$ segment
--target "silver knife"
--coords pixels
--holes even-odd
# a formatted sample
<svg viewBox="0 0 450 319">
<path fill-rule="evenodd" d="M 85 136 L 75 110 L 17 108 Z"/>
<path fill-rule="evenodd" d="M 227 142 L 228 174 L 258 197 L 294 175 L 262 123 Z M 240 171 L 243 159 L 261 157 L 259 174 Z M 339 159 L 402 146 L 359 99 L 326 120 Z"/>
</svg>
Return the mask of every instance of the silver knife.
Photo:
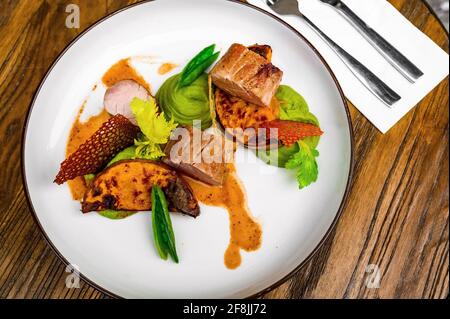
<svg viewBox="0 0 450 319">
<path fill-rule="evenodd" d="M 360 18 L 347 6 L 340 0 L 319 0 L 322 2 L 332 6 L 358 30 L 379 53 L 409 81 L 413 83 L 423 75 L 424 73 L 386 40 L 368 25 Z"/>
</svg>

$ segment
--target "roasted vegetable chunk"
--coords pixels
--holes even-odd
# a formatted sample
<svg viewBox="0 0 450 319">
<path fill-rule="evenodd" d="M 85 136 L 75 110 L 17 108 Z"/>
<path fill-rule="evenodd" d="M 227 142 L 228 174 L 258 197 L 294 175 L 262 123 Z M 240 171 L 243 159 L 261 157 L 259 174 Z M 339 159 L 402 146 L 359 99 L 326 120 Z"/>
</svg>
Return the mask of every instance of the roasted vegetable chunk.
<svg viewBox="0 0 450 319">
<path fill-rule="evenodd" d="M 178 211 L 196 217 L 199 213 L 199 208 L 198 203 L 189 187 L 182 178 L 167 166 L 159 163 L 147 160 L 124 160 L 114 164 L 96 176 L 90 187 L 86 193 L 82 202 L 82 212 L 97 211 L 108 209 L 132 211 L 151 210 L 151 191 L 152 185 L 158 185 L 166 192 L 170 201 L 169 204 L 173 211 Z M 172 195 L 176 192 L 176 196 Z"/>
<path fill-rule="evenodd" d="M 215 100 L 216 112 L 219 122 L 225 129 L 229 129 L 229 133 L 236 137 L 239 142 L 249 145 L 253 137 L 250 130 L 249 132 L 248 129 L 244 135 L 240 133 L 248 128 L 258 129 L 263 123 L 277 119 L 279 114 L 279 104 L 276 98 L 273 99 L 271 105 L 268 107 L 262 107 L 247 102 L 240 98 L 232 96 L 224 91 L 217 89 L 215 93 Z"/>
</svg>

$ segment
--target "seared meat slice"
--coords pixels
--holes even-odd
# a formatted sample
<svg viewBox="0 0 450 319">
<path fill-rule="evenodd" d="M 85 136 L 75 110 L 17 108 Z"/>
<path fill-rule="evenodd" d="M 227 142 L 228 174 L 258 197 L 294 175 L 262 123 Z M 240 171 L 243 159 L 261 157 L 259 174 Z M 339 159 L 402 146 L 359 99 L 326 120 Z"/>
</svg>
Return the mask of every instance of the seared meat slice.
<svg viewBox="0 0 450 319">
<path fill-rule="evenodd" d="M 107 90 L 104 97 L 104 106 L 108 113 L 113 115 L 120 114 L 124 116 L 130 120 L 133 124 L 137 125 L 135 118 L 131 110 L 130 105 L 131 101 L 136 97 L 142 100 L 150 100 L 150 95 L 146 88 L 141 85 L 135 81 L 131 80 L 123 80 L 116 83 Z"/>
<path fill-rule="evenodd" d="M 226 171 L 225 154 L 226 150 L 224 146 L 225 141 L 222 136 L 218 136 L 206 133 L 197 128 L 187 127 L 178 129 L 185 129 L 187 134 L 175 140 L 170 140 L 165 149 L 166 156 L 163 160 L 163 162 L 173 167 L 177 170 L 191 177 L 201 181 L 207 184 L 217 186 L 222 185 Z M 199 143 L 195 142 L 194 133 L 199 137 Z M 220 142 L 220 146 L 214 144 Z"/>
<path fill-rule="evenodd" d="M 134 211 L 151 210 L 151 188 L 155 184 L 161 187 L 168 198 L 169 205 L 174 211 L 178 211 L 195 217 L 199 215 L 199 208 L 198 203 L 188 185 L 176 172 L 166 165 L 147 160 L 126 160 L 115 163 L 99 174 L 96 177 L 91 183 L 89 188 L 85 194 L 82 203 L 82 212 L 97 211 L 108 209 Z"/>
<path fill-rule="evenodd" d="M 250 103 L 261 106 L 269 106 L 272 99 L 282 79 L 283 72 L 259 54 L 240 44 L 233 44 L 227 52 L 215 66 L 211 72 L 211 77 L 214 84 L 218 87 L 234 96 L 239 97 Z"/>
</svg>

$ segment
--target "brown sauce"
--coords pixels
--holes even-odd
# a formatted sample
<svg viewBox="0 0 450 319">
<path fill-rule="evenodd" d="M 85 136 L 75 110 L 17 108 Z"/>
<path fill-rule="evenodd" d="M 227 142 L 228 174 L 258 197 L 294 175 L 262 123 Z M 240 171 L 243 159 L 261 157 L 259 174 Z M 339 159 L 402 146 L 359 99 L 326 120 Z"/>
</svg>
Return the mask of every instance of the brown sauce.
<svg viewBox="0 0 450 319">
<path fill-rule="evenodd" d="M 222 186 L 210 186 L 190 178 L 186 178 L 194 193 L 197 199 L 207 205 L 223 207 L 228 210 L 230 222 L 230 241 L 227 249 L 224 255 L 224 262 L 227 268 L 234 269 L 240 265 L 241 261 L 240 249 L 247 251 L 254 251 L 260 247 L 262 238 L 262 231 L 261 227 L 252 217 L 248 207 L 244 188 L 236 174 L 235 168 L 233 164 L 229 164 L 228 169 L 228 173 Z"/>
<path fill-rule="evenodd" d="M 116 83 L 123 80 L 133 80 L 135 81 L 144 87 L 150 92 L 151 92 L 150 86 L 145 80 L 130 64 L 128 58 L 126 59 L 122 59 L 112 66 L 110 68 L 102 77 L 102 81 L 107 87 L 111 87 Z"/>
<path fill-rule="evenodd" d="M 178 65 L 171 63 L 163 63 L 158 69 L 158 74 L 163 75 L 168 73 L 178 66 Z"/>
<path fill-rule="evenodd" d="M 111 116 L 104 110 L 99 114 L 91 117 L 85 122 L 80 122 L 80 116 L 84 108 L 85 102 L 83 104 L 74 123 L 70 132 L 68 143 L 66 149 L 66 157 L 73 153 L 74 151 L 100 128 L 102 124 L 108 120 Z M 109 68 L 102 78 L 102 82 L 108 87 L 110 87 L 119 81 L 124 80 L 134 80 L 146 88 L 150 93 L 150 86 L 145 80 L 129 63 L 129 59 L 122 59 Z M 78 200 L 82 199 L 87 189 L 84 177 L 80 176 L 68 182 L 69 188 L 71 192 L 73 199 Z M 95 84 L 92 90 L 98 88 Z"/>
<path fill-rule="evenodd" d="M 66 149 L 66 158 L 75 151 L 83 143 L 100 128 L 102 124 L 108 120 L 111 116 L 104 109 L 100 114 L 92 116 L 85 122 L 80 122 L 80 116 L 85 104 L 83 104 L 77 117 L 71 129 Z M 80 176 L 72 180 L 68 181 L 68 185 L 72 195 L 73 199 L 78 200 L 82 199 L 87 188 L 85 182 L 84 177 Z"/>
<path fill-rule="evenodd" d="M 241 261 L 241 257 L 240 250 L 251 251 L 257 250 L 260 247 L 262 239 L 262 230 L 260 225 L 252 218 L 248 207 L 244 188 L 236 174 L 234 164 L 228 164 L 227 170 L 228 170 L 224 183 L 221 187 L 217 186 L 213 187 L 202 183 L 188 177 L 186 179 L 191 187 L 197 199 L 207 205 L 216 206 L 226 208 L 229 214 L 230 224 L 230 239 L 228 247 L 224 255 L 224 262 L 227 268 L 234 269 L 240 265 Z M 77 148 L 99 129 L 104 122 L 108 120 L 111 116 L 104 110 L 100 113 L 91 117 L 85 122 L 80 122 L 80 116 L 84 108 L 83 104 L 75 121 L 71 129 L 66 149 L 66 157 L 73 153 Z M 128 79 L 136 81 L 143 86 L 150 92 L 150 86 L 144 79 L 129 63 L 129 59 L 123 59 L 116 63 L 102 76 L 102 81 L 108 88 L 119 81 Z M 78 177 L 68 182 L 73 199 L 78 200 L 82 199 L 87 189 L 84 177 Z M 166 63 L 159 68 L 158 73 L 163 74 L 171 71 L 177 65 Z"/>
</svg>

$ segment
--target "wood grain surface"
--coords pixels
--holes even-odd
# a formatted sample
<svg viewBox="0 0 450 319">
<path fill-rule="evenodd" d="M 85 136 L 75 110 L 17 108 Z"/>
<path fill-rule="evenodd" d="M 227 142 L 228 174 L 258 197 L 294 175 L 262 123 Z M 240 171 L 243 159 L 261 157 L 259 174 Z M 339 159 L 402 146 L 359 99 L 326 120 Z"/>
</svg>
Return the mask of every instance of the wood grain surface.
<svg viewBox="0 0 450 319">
<path fill-rule="evenodd" d="M 448 79 L 446 79 L 384 136 L 351 105 L 350 109 L 355 138 L 355 161 L 354 178 L 349 198 L 339 222 L 329 238 L 307 265 L 281 286 L 263 296 L 263 298 L 446 298 L 449 291 L 449 140 Z M 57 56 L 78 34 L 99 19 L 135 1 L 117 0 L 0 0 L 0 214 L 0 298 L 108 298 L 102 293 L 83 281 L 79 289 L 69 289 L 64 285 L 67 274 L 64 265 L 46 242 L 33 218 L 25 197 L 21 176 L 20 150 L 22 129 L 32 97 L 46 71 Z M 391 0 L 394 6 L 414 24 L 448 52 L 448 36 L 435 17 L 421 0 Z M 66 6 L 74 2 L 80 7 L 81 23 L 79 30 L 65 28 Z M 371 264 L 378 266 L 381 281 L 378 288 L 368 288 L 365 281 L 375 274 L 367 272 Z"/>
</svg>

